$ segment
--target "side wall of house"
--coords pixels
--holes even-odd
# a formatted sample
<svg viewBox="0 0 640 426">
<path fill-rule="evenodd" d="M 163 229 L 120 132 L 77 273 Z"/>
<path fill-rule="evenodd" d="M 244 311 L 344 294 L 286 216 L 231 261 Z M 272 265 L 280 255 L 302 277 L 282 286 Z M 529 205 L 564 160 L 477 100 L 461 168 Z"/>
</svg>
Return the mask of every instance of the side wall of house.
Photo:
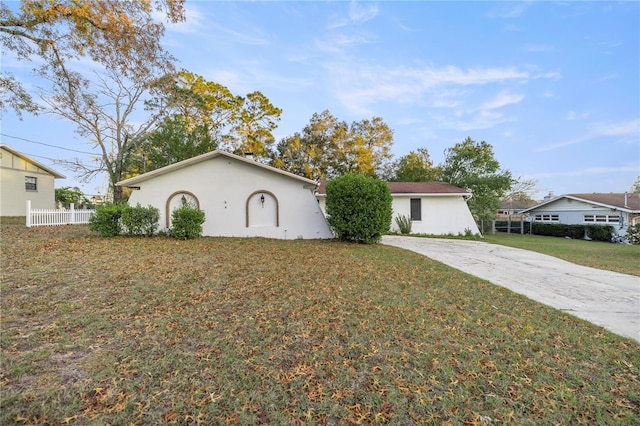
<svg viewBox="0 0 640 426">
<path fill-rule="evenodd" d="M 203 226 L 203 236 L 230 236 L 263 237 L 285 239 L 303 238 L 308 239 L 333 237 L 311 189 L 304 187 L 304 183 L 283 175 L 240 161 L 221 156 L 186 167 L 141 183 L 139 190 L 134 190 L 128 203 L 135 206 L 138 202 L 143 206 L 152 205 L 159 208 L 161 216 L 160 223 L 162 229 L 167 228 L 167 220 L 172 213 L 166 209 L 167 202 L 172 196 L 180 198 L 183 193 L 189 199 L 194 196 L 205 213 L 205 222 Z"/>
<path fill-rule="evenodd" d="M 6 150 L 2 149 L 0 157 L 0 216 L 26 216 L 26 201 L 31 199 L 31 206 L 35 209 L 55 209 L 55 201 L 54 176 L 38 167 Z M 36 178 L 36 190 L 26 190 L 25 177 Z"/>
<path fill-rule="evenodd" d="M 467 204 L 462 196 L 413 196 L 408 194 L 404 195 L 394 195 L 392 204 L 393 210 L 392 231 L 400 231 L 394 219 L 400 215 L 411 217 L 411 199 L 419 198 L 421 201 L 421 220 L 413 220 L 411 232 L 417 234 L 442 235 L 452 234 L 454 235 L 463 234 L 468 231 L 474 234 L 479 234 L 480 232 L 471 214 Z"/>
</svg>

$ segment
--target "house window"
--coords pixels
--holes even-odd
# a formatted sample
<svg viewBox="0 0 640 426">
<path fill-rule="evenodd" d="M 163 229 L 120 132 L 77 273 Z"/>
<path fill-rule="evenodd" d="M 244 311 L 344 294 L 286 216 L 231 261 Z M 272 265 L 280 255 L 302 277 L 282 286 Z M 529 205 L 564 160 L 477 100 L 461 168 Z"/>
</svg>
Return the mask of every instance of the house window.
<svg viewBox="0 0 640 426">
<path fill-rule="evenodd" d="M 25 179 L 25 190 L 28 191 L 37 191 L 37 178 L 35 177 L 26 176 Z"/>
<path fill-rule="evenodd" d="M 412 198 L 411 200 L 410 198 L 410 208 L 411 220 L 416 221 L 420 221 L 421 219 L 421 199 L 417 198 L 419 199 Z"/>
<path fill-rule="evenodd" d="M 557 214 L 538 214 L 536 215 L 535 216 L 535 221 L 540 222 L 559 222 L 559 215 Z"/>
<path fill-rule="evenodd" d="M 617 215 L 584 215 L 584 222 L 587 223 L 619 223 L 621 218 Z"/>
</svg>

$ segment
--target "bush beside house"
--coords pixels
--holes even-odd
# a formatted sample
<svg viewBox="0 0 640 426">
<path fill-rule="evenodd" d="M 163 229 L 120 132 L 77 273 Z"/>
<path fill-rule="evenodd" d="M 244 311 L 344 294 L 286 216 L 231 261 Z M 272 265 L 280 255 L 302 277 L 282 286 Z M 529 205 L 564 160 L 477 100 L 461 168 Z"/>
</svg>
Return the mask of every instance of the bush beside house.
<svg viewBox="0 0 640 426">
<path fill-rule="evenodd" d="M 90 230 L 103 237 L 111 237 L 123 234 L 130 236 L 152 236 L 157 232 L 160 218 L 159 210 L 153 206 L 143 207 L 139 204 L 135 206 L 129 206 L 125 204 L 106 204 L 97 207 L 95 212 L 90 217 L 89 226 Z M 176 239 L 192 239 L 202 235 L 202 225 L 204 221 L 204 212 L 188 204 L 186 204 L 174 210 L 172 214 L 173 222 L 171 233 Z"/>
<path fill-rule="evenodd" d="M 337 177 L 328 182 L 326 186 L 326 209 L 329 224 L 338 238 L 345 241 L 352 241 L 366 243 L 374 243 L 379 241 L 384 233 L 389 231 L 392 218 L 392 197 L 388 186 L 386 182 L 363 175 L 354 174 Z"/>
</svg>

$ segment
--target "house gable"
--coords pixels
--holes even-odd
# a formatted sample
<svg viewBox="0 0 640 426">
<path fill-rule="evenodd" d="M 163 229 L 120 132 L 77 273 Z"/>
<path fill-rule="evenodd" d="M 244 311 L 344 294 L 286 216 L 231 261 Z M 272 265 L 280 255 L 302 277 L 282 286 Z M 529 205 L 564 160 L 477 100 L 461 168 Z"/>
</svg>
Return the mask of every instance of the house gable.
<svg viewBox="0 0 640 426">
<path fill-rule="evenodd" d="M 48 167 L 11 147 L 5 144 L 0 144 L 0 166 L 4 169 L 10 169 L 23 172 L 34 173 L 42 175 L 50 175 L 56 178 L 66 178 L 66 176 Z"/>
</svg>

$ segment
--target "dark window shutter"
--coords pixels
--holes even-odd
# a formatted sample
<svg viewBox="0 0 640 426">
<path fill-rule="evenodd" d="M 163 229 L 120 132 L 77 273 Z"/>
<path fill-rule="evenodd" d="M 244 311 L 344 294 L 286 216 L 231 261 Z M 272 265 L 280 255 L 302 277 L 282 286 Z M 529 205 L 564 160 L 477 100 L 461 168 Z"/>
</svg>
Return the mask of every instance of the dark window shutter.
<svg viewBox="0 0 640 426">
<path fill-rule="evenodd" d="M 410 199 L 410 202 L 411 220 L 420 221 L 421 219 L 421 199 Z"/>
</svg>

